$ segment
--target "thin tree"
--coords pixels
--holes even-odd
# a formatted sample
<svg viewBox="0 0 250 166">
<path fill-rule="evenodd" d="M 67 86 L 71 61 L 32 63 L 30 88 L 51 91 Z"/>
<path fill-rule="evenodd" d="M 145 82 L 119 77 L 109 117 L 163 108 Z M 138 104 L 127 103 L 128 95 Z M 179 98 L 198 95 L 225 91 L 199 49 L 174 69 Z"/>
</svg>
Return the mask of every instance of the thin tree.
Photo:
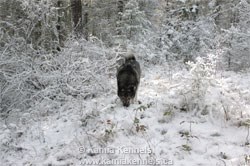
<svg viewBox="0 0 250 166">
<path fill-rule="evenodd" d="M 83 27 L 82 10 L 82 4 L 81 0 L 71 0 L 71 7 L 72 13 L 73 27 L 74 33 L 78 38 L 82 36 L 83 34 Z"/>
</svg>

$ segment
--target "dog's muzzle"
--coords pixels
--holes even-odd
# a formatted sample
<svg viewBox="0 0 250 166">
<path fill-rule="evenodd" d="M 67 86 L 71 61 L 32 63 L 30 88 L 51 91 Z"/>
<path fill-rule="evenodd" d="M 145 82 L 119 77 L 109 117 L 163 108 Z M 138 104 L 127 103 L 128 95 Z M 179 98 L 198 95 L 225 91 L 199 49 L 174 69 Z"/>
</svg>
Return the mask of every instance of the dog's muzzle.
<svg viewBox="0 0 250 166">
<path fill-rule="evenodd" d="M 130 104 L 130 98 L 123 97 L 121 98 L 123 105 L 123 106 L 128 107 Z"/>
</svg>

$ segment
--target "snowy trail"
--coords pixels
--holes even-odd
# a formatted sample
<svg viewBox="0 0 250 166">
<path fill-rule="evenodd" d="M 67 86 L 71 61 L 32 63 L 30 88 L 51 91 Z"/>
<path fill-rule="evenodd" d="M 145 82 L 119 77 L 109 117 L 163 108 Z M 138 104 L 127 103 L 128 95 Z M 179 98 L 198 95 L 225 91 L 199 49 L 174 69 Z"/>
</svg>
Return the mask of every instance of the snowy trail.
<svg viewBox="0 0 250 166">
<path fill-rule="evenodd" d="M 65 165 L 99 165 L 96 163 L 107 165 L 131 165 L 132 161 L 137 165 L 154 165 L 157 163 L 160 165 L 202 165 L 206 166 L 215 165 L 247 165 L 247 158 L 250 154 L 250 147 L 245 145 L 247 134 L 247 128 L 234 126 L 228 122 L 214 118 L 208 115 L 204 116 L 199 115 L 195 115 L 195 112 L 182 112 L 173 104 L 178 102 L 178 99 L 173 97 L 172 88 L 178 86 L 178 83 L 164 78 L 167 78 L 165 73 L 159 69 L 156 74 L 152 73 L 143 76 L 139 90 L 138 98 L 142 104 L 132 104 L 129 108 L 124 108 L 118 99 L 114 89 L 113 94 L 92 99 L 86 100 L 75 98 L 68 98 L 68 102 L 59 108 L 48 107 L 48 115 L 37 112 L 30 114 L 21 115 L 12 113 L 13 117 L 18 116 L 26 121 L 15 122 L 13 121 L 6 126 L 2 121 L 0 138 L 4 141 L 1 145 L 1 162 L 5 165 L 56 165 L 60 166 Z M 111 82 L 115 88 L 115 78 Z"/>
</svg>

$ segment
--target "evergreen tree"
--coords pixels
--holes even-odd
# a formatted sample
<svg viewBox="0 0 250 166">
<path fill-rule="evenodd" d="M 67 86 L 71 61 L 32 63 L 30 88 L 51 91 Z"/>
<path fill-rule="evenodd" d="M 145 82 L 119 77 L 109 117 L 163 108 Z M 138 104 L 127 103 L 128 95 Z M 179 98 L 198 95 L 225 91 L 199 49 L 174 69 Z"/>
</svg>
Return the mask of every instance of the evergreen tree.
<svg viewBox="0 0 250 166">
<path fill-rule="evenodd" d="M 137 0 L 130 0 L 125 6 L 121 21 L 118 24 L 122 35 L 126 36 L 126 39 L 136 42 L 143 40 L 144 36 L 148 34 L 150 26 L 151 26 L 150 22 L 147 19 L 144 11 L 139 10 L 139 4 Z"/>
</svg>

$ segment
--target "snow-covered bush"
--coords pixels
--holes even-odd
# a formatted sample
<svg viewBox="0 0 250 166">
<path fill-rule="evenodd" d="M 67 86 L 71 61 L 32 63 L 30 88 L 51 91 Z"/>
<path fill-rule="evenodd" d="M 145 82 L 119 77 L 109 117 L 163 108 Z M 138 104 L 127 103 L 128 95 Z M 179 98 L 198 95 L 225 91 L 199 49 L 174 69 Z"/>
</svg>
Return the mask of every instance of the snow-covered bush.
<svg viewBox="0 0 250 166">
<path fill-rule="evenodd" d="M 241 99 L 241 90 L 231 85 L 223 78 L 219 77 L 217 68 L 217 64 L 218 56 L 223 53 L 219 51 L 218 53 L 210 54 L 206 57 L 198 57 L 195 62 L 188 62 L 190 69 L 186 75 L 181 77 L 185 83 L 181 88 L 178 88 L 179 95 L 182 96 L 181 106 L 181 110 L 186 111 L 193 111 L 197 114 L 201 115 L 205 115 L 209 114 L 212 116 L 219 116 L 224 118 L 227 120 L 233 119 L 238 120 L 244 117 L 246 109 L 245 106 L 245 101 Z"/>
<path fill-rule="evenodd" d="M 43 89 L 43 85 L 37 80 L 40 76 L 40 65 L 37 61 L 43 59 L 42 55 L 56 50 L 58 43 L 55 32 L 56 26 L 53 21 L 57 20 L 56 14 L 56 10 L 53 10 L 51 1 L 42 0 L 44 1 L 6 1 L 0 2 L 7 8 L 3 11 L 5 15 L 1 15 L 0 26 L 1 24 L 0 33 L 0 51 L 1 49 L 0 58 L 0 89 L 1 93 L 0 100 L 1 109 L 0 112 L 3 113 L 8 112 L 14 108 L 18 108 L 22 110 L 28 107 L 37 91 Z"/>
<path fill-rule="evenodd" d="M 10 111 L 17 108 L 21 111 L 26 110 L 36 103 L 39 103 L 44 100 L 51 102 L 65 101 L 68 96 L 75 97 L 80 97 L 83 99 L 91 98 L 100 95 L 104 92 L 108 93 L 113 90 L 109 81 L 110 77 L 114 76 L 116 62 L 114 54 L 103 46 L 101 41 L 89 41 L 81 40 L 77 41 L 71 38 L 64 44 L 65 48 L 58 52 L 59 42 L 58 34 L 56 28 L 57 12 L 52 1 L 18 1 L 17 5 L 22 9 L 23 15 L 21 15 L 19 20 L 10 20 L 0 21 L 2 28 L 0 28 L 0 36 L 1 40 L 0 47 L 1 52 L 0 57 L 0 111 L 1 115 L 6 117 Z M 61 104 L 57 103 L 58 107 Z"/>
<path fill-rule="evenodd" d="M 59 66 L 57 72 L 59 71 L 61 75 L 59 76 L 62 84 L 66 89 L 69 94 L 73 93 L 75 95 L 78 95 L 74 93 L 81 94 L 84 98 L 88 98 L 90 96 L 94 96 L 102 94 L 103 92 L 107 93 L 111 90 L 110 83 L 108 79 L 114 76 L 116 72 L 115 68 L 116 66 L 116 60 L 113 52 L 103 47 L 97 45 L 96 43 L 88 42 L 84 40 L 75 41 L 70 40 L 66 45 L 66 51 L 61 53 L 56 58 L 55 56 L 54 61 L 58 63 Z M 50 73 L 53 75 L 57 76 L 57 73 Z"/>
<path fill-rule="evenodd" d="M 18 70 L 22 73 L 14 77 L 5 77 L 9 82 L 9 86 L 14 86 L 13 89 L 4 89 L 2 96 L 2 104 L 5 104 L 8 97 L 11 97 L 10 103 L 16 99 L 16 106 L 10 107 L 5 106 L 10 110 L 16 107 L 20 107 L 21 103 L 27 100 L 28 104 L 39 103 L 44 100 L 52 102 L 62 102 L 66 101 L 68 97 L 80 98 L 84 99 L 96 97 L 98 95 L 109 94 L 110 92 L 114 92 L 115 88 L 111 86 L 110 81 L 115 74 L 116 60 L 114 54 L 110 51 L 104 48 L 100 47 L 93 43 L 82 40 L 78 41 L 74 40 L 69 40 L 64 51 L 57 55 L 47 54 L 42 55 L 34 59 L 32 68 L 23 67 Z M 19 62 L 20 65 L 25 64 L 25 59 Z M 15 96 L 19 91 L 22 95 Z M 26 107 L 22 107 L 21 109 L 27 108 L 27 104 Z M 18 67 L 17 63 L 13 63 Z"/>
<path fill-rule="evenodd" d="M 199 111 L 204 109 L 205 108 L 204 103 L 205 99 L 209 86 L 211 86 L 214 82 L 215 73 L 216 65 L 216 58 L 213 54 L 209 54 L 207 58 L 203 57 L 203 58 L 199 57 L 197 58 L 195 63 L 193 62 L 187 62 L 190 68 L 189 72 L 185 77 L 186 80 L 187 78 L 187 84 L 186 84 L 183 92 L 182 92 L 187 104 L 185 107 L 189 110 L 194 110 Z"/>
</svg>

